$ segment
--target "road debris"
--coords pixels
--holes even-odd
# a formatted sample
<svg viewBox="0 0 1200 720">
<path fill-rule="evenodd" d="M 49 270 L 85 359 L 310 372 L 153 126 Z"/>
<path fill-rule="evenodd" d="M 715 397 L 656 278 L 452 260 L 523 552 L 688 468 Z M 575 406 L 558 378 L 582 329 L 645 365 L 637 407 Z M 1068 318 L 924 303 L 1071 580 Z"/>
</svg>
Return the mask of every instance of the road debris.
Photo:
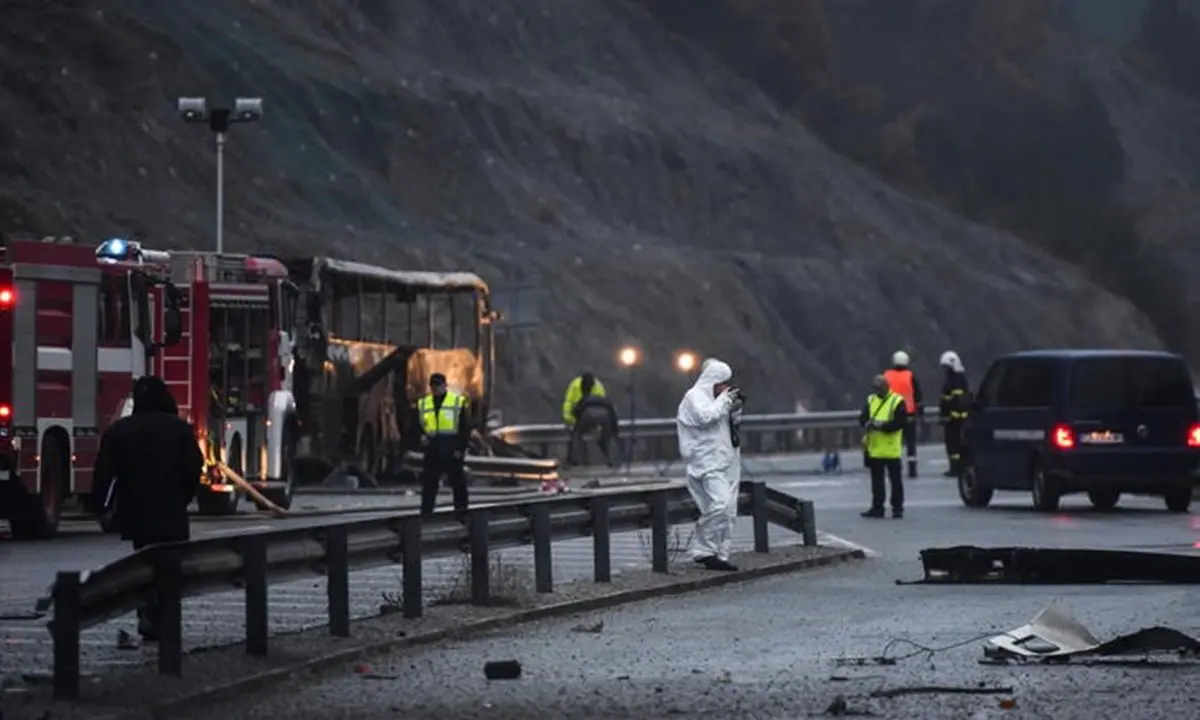
<svg viewBox="0 0 1200 720">
<path fill-rule="evenodd" d="M 907 695 L 926 694 L 994 694 L 1011 695 L 1015 689 L 1011 686 L 1007 687 L 983 686 L 907 686 L 888 689 L 882 689 L 873 691 L 868 695 L 873 698 L 893 698 Z"/>
<path fill-rule="evenodd" d="M 585 633 L 593 633 L 595 634 L 602 633 L 604 629 L 604 621 L 600 621 L 593 624 L 583 624 L 572 627 L 572 632 Z"/>
<path fill-rule="evenodd" d="M 121 650 L 135 650 L 139 648 L 140 644 L 138 640 L 134 636 L 126 630 L 120 629 L 117 632 L 117 648 Z"/>
<path fill-rule="evenodd" d="M 1028 623 L 1013 630 L 987 639 L 984 648 L 984 658 L 995 661 L 1018 660 L 1022 661 L 1035 660 L 1044 662 L 1067 661 L 1074 657 L 1090 656 L 1101 657 L 1142 656 L 1155 653 L 1176 653 L 1182 656 L 1192 655 L 1200 657 L 1200 640 L 1173 629 L 1159 626 L 1145 629 L 1103 642 L 1093 636 L 1071 613 L 1053 601 Z"/>
<path fill-rule="evenodd" d="M 1156 552 L 1086 549 L 1057 549 L 1014 547 L 985 548 L 974 546 L 956 546 L 943 548 L 928 548 L 920 551 L 924 572 L 924 579 L 911 582 L 896 581 L 899 584 L 966 583 L 1034 584 L 1103 584 L 1113 582 L 1147 582 L 1177 584 L 1192 584 L 1200 582 L 1200 556 Z"/>
<path fill-rule="evenodd" d="M 490 661 L 485 663 L 484 668 L 485 677 L 489 680 L 511 680 L 520 679 L 522 672 L 522 667 L 519 661 L 515 660 L 505 660 L 501 661 Z"/>
</svg>

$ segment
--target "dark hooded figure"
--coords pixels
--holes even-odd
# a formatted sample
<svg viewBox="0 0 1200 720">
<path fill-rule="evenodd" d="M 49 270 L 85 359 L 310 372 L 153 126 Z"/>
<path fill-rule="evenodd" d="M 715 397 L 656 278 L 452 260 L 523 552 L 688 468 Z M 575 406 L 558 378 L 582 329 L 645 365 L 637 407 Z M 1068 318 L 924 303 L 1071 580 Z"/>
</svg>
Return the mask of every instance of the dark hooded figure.
<svg viewBox="0 0 1200 720">
<path fill-rule="evenodd" d="M 190 526 L 187 508 L 197 492 L 203 468 L 203 460 L 192 426 L 179 417 L 176 403 L 161 378 L 146 376 L 134 383 L 132 413 L 111 425 L 104 433 L 95 467 L 93 506 L 104 512 L 111 512 L 123 539 L 131 541 L 135 551 L 154 544 L 189 540 Z M 155 639 L 153 602 L 139 611 L 139 631 L 146 640 Z"/>
</svg>

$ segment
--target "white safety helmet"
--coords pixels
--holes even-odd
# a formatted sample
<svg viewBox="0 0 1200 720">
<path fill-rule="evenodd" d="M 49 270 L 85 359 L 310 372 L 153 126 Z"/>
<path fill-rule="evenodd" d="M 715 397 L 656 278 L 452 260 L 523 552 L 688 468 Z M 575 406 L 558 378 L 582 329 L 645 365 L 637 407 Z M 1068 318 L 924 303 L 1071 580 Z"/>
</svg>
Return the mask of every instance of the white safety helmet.
<svg viewBox="0 0 1200 720">
<path fill-rule="evenodd" d="M 957 353 L 950 351 L 946 351 L 941 356 L 939 362 L 940 366 L 949 368 L 957 372 L 963 372 L 964 368 L 962 362 Z"/>
<path fill-rule="evenodd" d="M 906 367 L 909 365 L 910 361 L 909 355 L 903 351 L 897 351 L 893 354 L 892 359 L 893 365 L 902 367 Z"/>
</svg>

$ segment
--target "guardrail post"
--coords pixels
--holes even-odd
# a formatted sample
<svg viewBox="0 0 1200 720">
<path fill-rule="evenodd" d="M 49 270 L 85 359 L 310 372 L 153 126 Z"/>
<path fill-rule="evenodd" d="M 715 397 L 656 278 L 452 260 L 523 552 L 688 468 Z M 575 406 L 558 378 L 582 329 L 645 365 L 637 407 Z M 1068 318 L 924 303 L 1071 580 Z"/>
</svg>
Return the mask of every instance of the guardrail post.
<svg viewBox="0 0 1200 720">
<path fill-rule="evenodd" d="M 756 553 L 769 553 L 769 529 L 767 517 L 766 486 L 763 482 L 755 482 L 751 486 L 751 510 L 754 540 L 754 548 Z"/>
<path fill-rule="evenodd" d="M 400 520 L 402 555 L 402 592 L 403 616 L 408 619 L 419 618 L 423 613 L 422 580 L 421 522 L 419 517 L 408 517 Z"/>
<path fill-rule="evenodd" d="M 597 496 L 590 498 L 589 503 L 593 540 L 593 550 L 594 582 L 603 583 L 611 582 L 611 531 L 609 519 L 609 498 Z"/>
<path fill-rule="evenodd" d="M 333 527 L 328 530 L 325 540 L 328 610 L 330 634 L 335 637 L 350 637 L 349 555 L 348 550 L 348 535 L 345 527 Z"/>
<path fill-rule="evenodd" d="M 801 501 L 799 509 L 803 532 L 803 544 L 806 546 L 815 546 L 818 544 L 817 535 L 817 530 L 815 520 L 815 510 L 813 501 Z"/>
<path fill-rule="evenodd" d="M 259 535 L 250 535 L 243 540 L 241 549 L 243 566 L 243 580 L 245 584 L 245 604 L 246 650 L 248 655 L 261 657 L 267 655 L 268 641 L 268 582 L 266 537 Z"/>
<path fill-rule="evenodd" d="M 654 491 L 651 495 L 650 503 L 651 519 L 652 568 L 654 572 L 665 573 L 669 572 L 668 541 L 668 518 L 667 493 L 663 491 Z"/>
<path fill-rule="evenodd" d="M 549 507 L 545 502 L 533 503 L 531 510 L 531 518 L 534 550 L 535 584 L 537 593 L 553 593 L 552 558 L 552 538 Z"/>
<path fill-rule="evenodd" d="M 489 517 L 486 509 L 469 510 L 469 531 L 471 590 L 472 605 L 485 606 L 490 605 L 490 565 L 488 527 Z"/>
<path fill-rule="evenodd" d="M 160 673 L 180 676 L 182 672 L 182 596 L 183 577 L 181 559 L 178 549 L 168 546 L 156 549 L 154 557 L 154 593 L 157 606 L 159 642 L 157 666 Z"/>
<path fill-rule="evenodd" d="M 76 700 L 80 695 L 80 641 L 81 623 L 80 572 L 58 572 L 53 590 L 54 614 L 52 622 L 53 652 L 53 697 L 57 700 Z"/>
</svg>

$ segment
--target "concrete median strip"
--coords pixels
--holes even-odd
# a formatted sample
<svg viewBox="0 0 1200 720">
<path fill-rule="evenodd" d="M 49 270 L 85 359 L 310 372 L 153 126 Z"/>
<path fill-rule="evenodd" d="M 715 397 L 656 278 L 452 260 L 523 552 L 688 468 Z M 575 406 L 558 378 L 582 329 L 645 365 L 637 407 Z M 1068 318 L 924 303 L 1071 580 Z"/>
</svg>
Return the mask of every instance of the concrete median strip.
<svg viewBox="0 0 1200 720">
<path fill-rule="evenodd" d="M 721 574 L 697 568 L 685 557 L 673 562 L 669 575 L 640 570 L 614 574 L 612 583 L 579 582 L 560 585 L 553 594 L 531 596 L 518 607 L 476 607 L 468 605 L 430 605 L 421 619 L 405 620 L 397 611 L 354 623 L 352 638 L 330 638 L 326 627 L 272 637 L 268 658 L 248 658 L 242 644 L 190 652 L 185 658 L 183 679 L 158 675 L 152 664 L 104 671 L 83 677 L 82 701 L 72 704 L 49 703 L 49 679 L 29 678 L 19 688 L 0 694 L 0 705 L 7 720 L 28 709 L 32 718 L 49 709 L 57 720 L 125 720 L 179 717 L 190 707 L 245 692 L 261 693 L 272 685 L 302 674 L 322 671 L 395 650 L 477 635 L 532 621 L 600 610 L 638 601 L 708 589 L 781 574 L 826 567 L 866 558 L 862 550 L 818 547 L 783 546 L 768 554 L 740 553 L 732 558 L 741 570 Z"/>
</svg>

